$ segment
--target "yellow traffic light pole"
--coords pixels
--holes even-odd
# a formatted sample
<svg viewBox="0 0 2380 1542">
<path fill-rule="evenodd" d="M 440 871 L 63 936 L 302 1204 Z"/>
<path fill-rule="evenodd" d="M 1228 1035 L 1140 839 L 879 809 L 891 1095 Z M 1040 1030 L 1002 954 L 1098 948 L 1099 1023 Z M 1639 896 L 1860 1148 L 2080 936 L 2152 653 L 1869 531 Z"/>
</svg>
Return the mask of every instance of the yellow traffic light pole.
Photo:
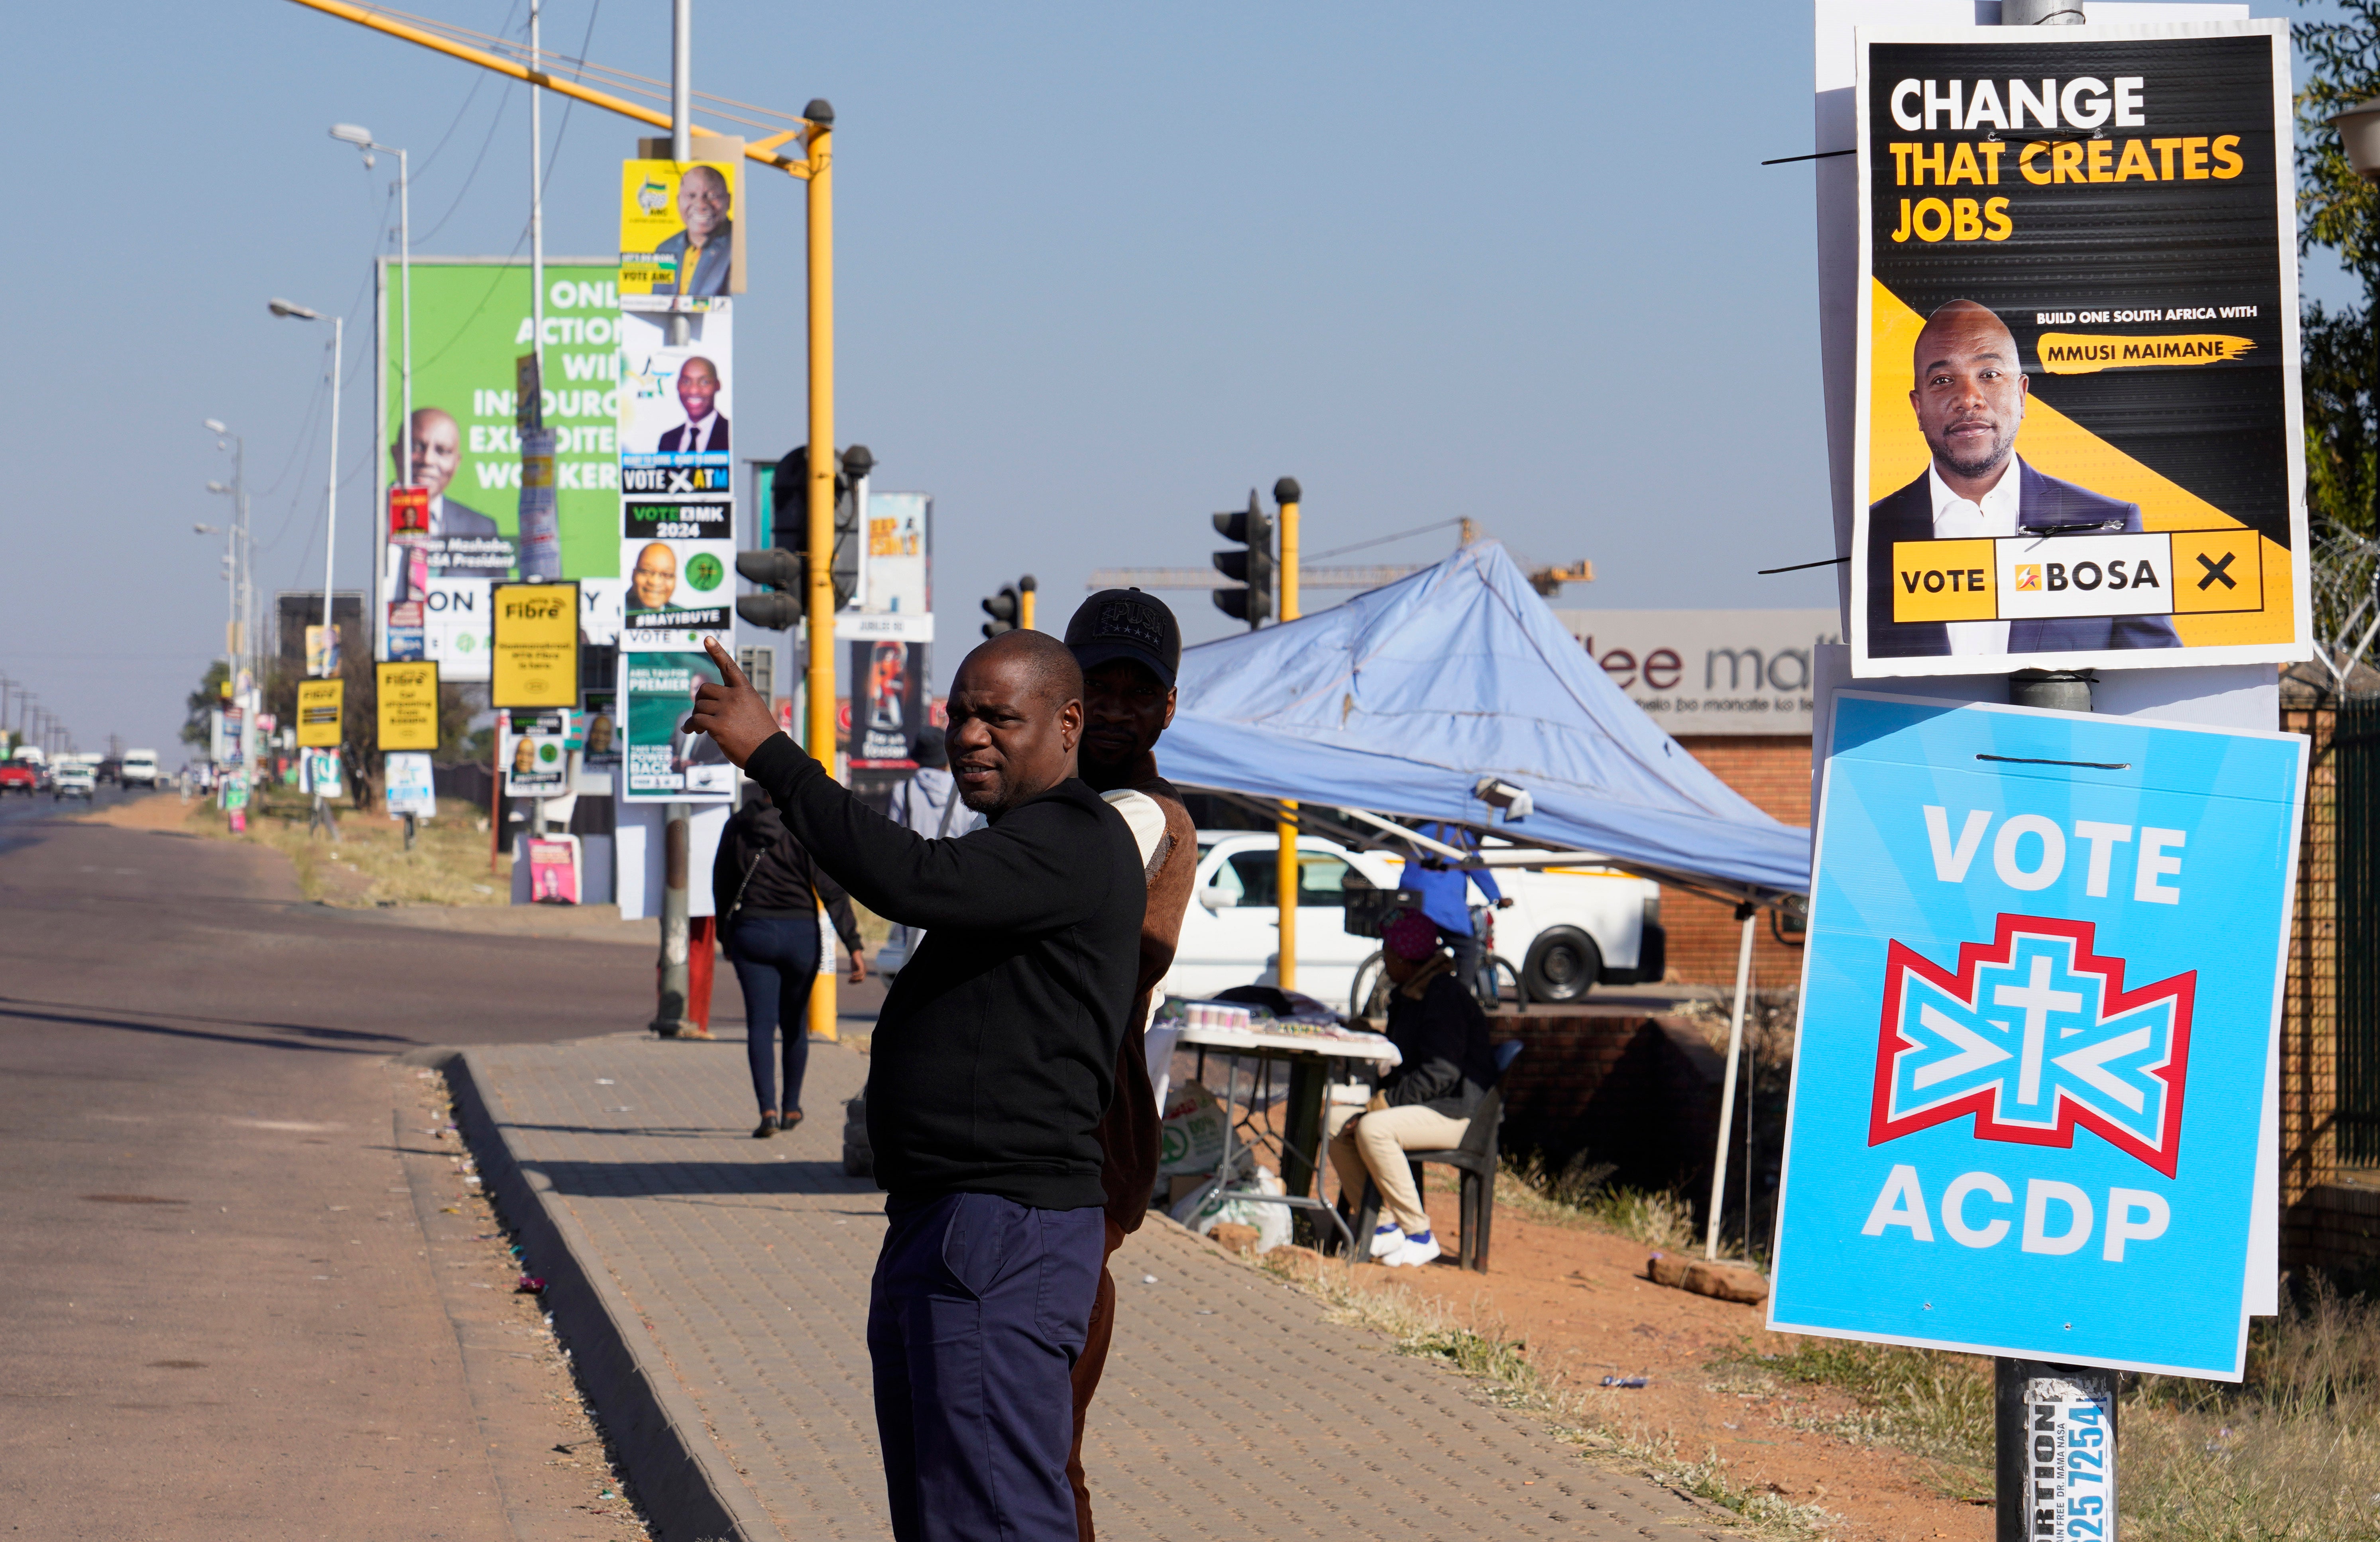
<svg viewBox="0 0 2380 1542">
<path fill-rule="evenodd" d="M 1285 991 L 1296 989 L 1296 928 L 1299 870 L 1297 857 L 1297 803 L 1283 799 L 1277 827 L 1277 889 L 1279 937 L 1278 987 Z M 1279 620 L 1284 624 L 1299 618 L 1299 506 L 1302 491 L 1294 479 L 1282 478 L 1273 490 L 1279 507 Z"/>
<path fill-rule="evenodd" d="M 807 132 L 808 298 L 809 395 L 807 508 L 807 595 L 806 747 L 831 775 L 836 768 L 834 748 L 835 700 L 832 652 L 835 603 L 832 584 L 834 482 L 839 467 L 834 426 L 832 176 L 832 111 L 828 103 L 814 100 L 804 112 L 811 126 Z M 835 977 L 831 940 L 821 927 L 821 967 L 808 1001 L 808 1031 L 830 1041 L 838 1039 Z"/>
</svg>

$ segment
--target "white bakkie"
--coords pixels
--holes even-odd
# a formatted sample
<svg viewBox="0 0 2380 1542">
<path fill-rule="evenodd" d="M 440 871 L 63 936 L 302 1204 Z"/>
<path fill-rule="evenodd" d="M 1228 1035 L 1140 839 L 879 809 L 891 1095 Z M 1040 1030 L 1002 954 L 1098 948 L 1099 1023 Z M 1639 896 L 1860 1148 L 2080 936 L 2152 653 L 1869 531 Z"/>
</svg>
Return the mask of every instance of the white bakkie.
<svg viewBox="0 0 2380 1542">
<path fill-rule="evenodd" d="M 1606 868 L 1585 866 L 1547 869 L 1499 868 L 1495 880 L 1515 905 L 1495 915 L 1497 953 L 1518 970 L 1534 1002 L 1575 1002 L 1597 982 L 1631 983 L 1661 963 L 1658 884 Z M 1196 998 L 1241 985 L 1278 983 L 1277 837 L 1262 832 L 1199 832 L 1199 864 L 1173 965 L 1160 988 L 1164 993 Z M 1298 839 L 1299 878 L 1295 990 L 1346 1011 L 1358 969 L 1379 949 L 1376 940 L 1349 934 L 1343 926 L 1344 894 L 1349 887 L 1398 888 L 1403 859 L 1378 852 L 1354 852 L 1323 837 Z"/>
</svg>

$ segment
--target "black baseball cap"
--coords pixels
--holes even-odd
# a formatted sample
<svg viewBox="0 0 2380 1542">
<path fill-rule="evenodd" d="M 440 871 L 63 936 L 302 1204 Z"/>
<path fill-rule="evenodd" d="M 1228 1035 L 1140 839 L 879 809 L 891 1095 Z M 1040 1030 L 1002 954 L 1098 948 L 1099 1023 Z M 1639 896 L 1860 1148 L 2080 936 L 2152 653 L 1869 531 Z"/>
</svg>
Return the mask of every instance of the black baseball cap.
<svg viewBox="0 0 2380 1542">
<path fill-rule="evenodd" d="M 1169 688 L 1175 684 L 1182 647 L 1179 622 L 1167 605 L 1139 589 L 1111 589 L 1092 595 L 1077 609 L 1067 626 L 1063 640 L 1086 672 L 1118 659 L 1130 659 L 1146 666 Z"/>
</svg>

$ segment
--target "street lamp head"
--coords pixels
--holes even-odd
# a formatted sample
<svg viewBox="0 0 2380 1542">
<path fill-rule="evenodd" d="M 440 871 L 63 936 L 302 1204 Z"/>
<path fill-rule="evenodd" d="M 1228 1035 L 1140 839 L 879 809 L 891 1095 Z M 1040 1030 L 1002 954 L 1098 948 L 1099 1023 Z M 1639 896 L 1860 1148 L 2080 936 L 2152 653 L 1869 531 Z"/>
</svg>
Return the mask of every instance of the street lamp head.
<svg viewBox="0 0 2380 1542">
<path fill-rule="evenodd" d="M 339 141 L 354 145 L 360 149 L 369 149 L 372 144 L 372 136 L 367 128 L 358 125 L 342 123 L 332 126 L 329 130 L 329 136 Z"/>
<path fill-rule="evenodd" d="M 2380 181 L 2380 98 L 2375 98 L 2349 108 L 2330 118 L 2330 124 L 2338 133 L 2343 150 L 2357 174 L 2366 181 Z"/>
<path fill-rule="evenodd" d="M 876 463 L 871 452 L 863 444 L 854 444 L 846 449 L 842 455 L 842 464 L 845 476 L 852 480 L 865 480 L 869 476 Z"/>
<path fill-rule="evenodd" d="M 322 320 L 321 313 L 310 308 L 276 297 L 268 301 L 268 309 L 275 316 L 309 320 Z"/>
<path fill-rule="evenodd" d="M 206 483 L 206 488 L 211 493 L 223 494 L 230 494 L 235 491 L 233 487 L 219 480 L 211 480 Z"/>
<path fill-rule="evenodd" d="M 194 523 L 192 528 L 195 533 L 202 535 L 208 535 L 222 533 L 221 528 L 209 524 L 200 523 Z"/>
<path fill-rule="evenodd" d="M 834 122 L 834 110 L 826 99 L 812 99 L 804 109 L 803 115 L 806 120 L 820 127 L 831 128 Z"/>
<path fill-rule="evenodd" d="M 210 419 L 203 421 L 203 426 L 211 431 L 219 435 L 225 434 L 229 431 L 225 424 L 219 419 Z"/>
</svg>

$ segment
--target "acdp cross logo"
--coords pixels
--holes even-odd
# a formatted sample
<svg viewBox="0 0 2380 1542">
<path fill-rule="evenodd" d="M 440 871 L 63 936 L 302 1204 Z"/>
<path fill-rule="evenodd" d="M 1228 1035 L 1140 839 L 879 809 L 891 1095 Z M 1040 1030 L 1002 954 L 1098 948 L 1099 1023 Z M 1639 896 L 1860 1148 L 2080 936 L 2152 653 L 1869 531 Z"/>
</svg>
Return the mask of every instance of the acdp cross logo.
<svg viewBox="0 0 2380 1542">
<path fill-rule="evenodd" d="M 1889 942 L 1869 1137 L 1871 1147 L 1973 1114 L 1977 1139 L 2070 1148 L 2079 1123 L 2170 1179 L 2176 1174 L 2196 971 L 2129 991 L 2123 989 L 2124 960 L 2095 955 L 2092 923 L 2001 914 L 1992 943 L 1962 943 L 1956 975 L 1942 969 L 1897 940 Z"/>
</svg>

